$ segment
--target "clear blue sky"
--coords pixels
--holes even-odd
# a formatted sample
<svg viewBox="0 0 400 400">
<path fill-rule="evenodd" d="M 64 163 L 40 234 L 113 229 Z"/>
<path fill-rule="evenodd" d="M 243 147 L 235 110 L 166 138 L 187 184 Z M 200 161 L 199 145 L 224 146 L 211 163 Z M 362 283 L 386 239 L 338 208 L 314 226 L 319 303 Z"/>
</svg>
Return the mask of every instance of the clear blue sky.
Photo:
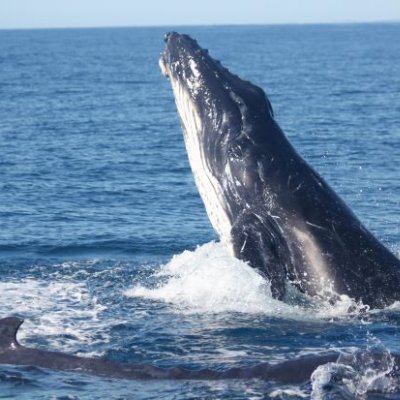
<svg viewBox="0 0 400 400">
<path fill-rule="evenodd" d="M 214 24 L 254 24 L 287 23 L 394 21 L 400 21 L 400 0 L 0 0 L 0 28 L 76 27 L 113 26 L 173 25 Z"/>
</svg>

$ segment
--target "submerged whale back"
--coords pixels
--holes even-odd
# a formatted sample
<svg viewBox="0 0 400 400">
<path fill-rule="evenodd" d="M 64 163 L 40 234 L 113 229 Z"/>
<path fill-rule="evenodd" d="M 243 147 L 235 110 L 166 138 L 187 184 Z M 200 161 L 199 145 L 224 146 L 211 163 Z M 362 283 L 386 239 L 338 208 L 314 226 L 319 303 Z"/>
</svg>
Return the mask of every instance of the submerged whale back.
<svg viewBox="0 0 400 400">
<path fill-rule="evenodd" d="M 81 357 L 58 352 L 29 348 L 18 344 L 15 337 L 22 320 L 17 318 L 9 317 L 0 320 L 0 364 L 5 364 L 25 366 L 31 366 L 61 371 L 119 379 L 138 380 L 207 380 L 258 379 L 285 384 L 299 384 L 309 381 L 313 372 L 317 367 L 328 363 L 340 361 L 340 353 L 333 351 L 317 355 L 309 355 L 283 361 L 276 364 L 263 363 L 247 367 L 233 367 L 223 370 L 200 369 L 196 370 L 186 369 L 181 367 L 163 368 L 148 364 L 140 364 L 122 363 L 101 358 L 95 358 Z M 393 377 L 398 377 L 400 360 L 399 355 L 392 355 L 393 370 L 387 372 Z M 379 361 L 382 358 L 380 354 L 372 354 L 368 356 Z"/>
</svg>

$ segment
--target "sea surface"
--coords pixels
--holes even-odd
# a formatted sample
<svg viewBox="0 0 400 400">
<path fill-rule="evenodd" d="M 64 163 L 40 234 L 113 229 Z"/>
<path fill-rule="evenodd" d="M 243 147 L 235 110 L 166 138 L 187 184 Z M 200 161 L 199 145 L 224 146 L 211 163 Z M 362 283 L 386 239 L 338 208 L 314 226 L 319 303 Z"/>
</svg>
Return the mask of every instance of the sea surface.
<svg viewBox="0 0 400 400">
<path fill-rule="evenodd" d="M 290 305 L 271 299 L 268 284 L 245 264 L 229 256 L 212 230 L 191 174 L 170 86 L 158 69 L 158 58 L 164 46 L 162 34 L 171 29 L 194 36 L 231 70 L 265 89 L 272 103 L 276 118 L 294 146 L 345 200 L 369 229 L 393 252 L 400 255 L 400 24 L 336 25 L 38 30 L 0 31 L 0 317 L 12 315 L 26 318 L 19 336 L 21 343 L 33 347 L 119 361 L 222 370 L 235 366 L 251 366 L 263 362 L 277 362 L 307 354 L 320 354 L 333 348 L 349 353 L 360 351 L 400 352 L 400 304 L 381 311 L 367 310 L 346 297 L 335 306 L 323 301 L 312 306 Z M 24 367 L 0 365 L 0 399 L 305 399 L 399 399 L 400 383 L 382 377 L 391 366 L 367 361 L 350 364 L 351 374 L 329 364 L 319 368 L 305 385 L 292 386 L 254 380 L 229 382 L 123 381 Z"/>
</svg>

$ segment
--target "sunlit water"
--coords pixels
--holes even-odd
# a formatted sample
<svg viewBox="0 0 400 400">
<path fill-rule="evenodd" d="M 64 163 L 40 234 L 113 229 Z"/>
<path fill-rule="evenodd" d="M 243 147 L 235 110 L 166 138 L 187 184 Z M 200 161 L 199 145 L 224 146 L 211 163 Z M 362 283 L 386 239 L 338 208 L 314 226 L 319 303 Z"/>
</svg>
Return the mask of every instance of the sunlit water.
<svg viewBox="0 0 400 400">
<path fill-rule="evenodd" d="M 391 367 L 389 352 L 400 352 L 400 305 L 381 311 L 367 310 L 345 296 L 334 306 L 323 300 L 286 304 L 271 298 L 269 284 L 243 263 L 231 257 L 214 235 L 191 177 L 170 87 L 156 64 L 163 47 L 162 37 L 167 28 L 132 29 L 0 31 L 0 316 L 17 315 L 26 318 L 19 339 L 26 345 L 87 356 L 159 365 L 222 369 L 234 366 L 248 366 L 267 361 L 273 363 L 298 356 L 339 349 L 347 354 L 343 363 L 320 366 L 306 385 L 284 386 L 262 381 L 178 382 L 119 381 L 23 367 L 0 366 L 0 398 L 46 399 L 103 398 L 111 399 L 264 398 L 287 399 L 400 398 L 400 384 L 383 377 Z M 400 195 L 399 176 L 400 154 L 400 54 L 400 24 L 356 25 L 193 28 L 178 29 L 193 35 L 230 69 L 265 88 L 272 102 L 276 117 L 293 144 L 346 201 L 371 231 L 397 255 L 400 248 Z M 379 351 L 384 357 L 377 366 L 356 350 Z"/>
</svg>

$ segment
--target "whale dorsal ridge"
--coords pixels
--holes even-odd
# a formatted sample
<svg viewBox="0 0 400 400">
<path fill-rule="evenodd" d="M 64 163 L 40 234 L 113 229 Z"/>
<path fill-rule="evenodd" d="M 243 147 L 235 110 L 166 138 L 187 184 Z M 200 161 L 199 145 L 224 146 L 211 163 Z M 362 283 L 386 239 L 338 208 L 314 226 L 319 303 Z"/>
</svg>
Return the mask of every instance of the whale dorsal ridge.
<svg viewBox="0 0 400 400">
<path fill-rule="evenodd" d="M 16 336 L 19 328 L 23 322 L 23 319 L 16 317 L 9 317 L 0 319 L 0 351 L 10 347 L 19 346 Z"/>
</svg>

